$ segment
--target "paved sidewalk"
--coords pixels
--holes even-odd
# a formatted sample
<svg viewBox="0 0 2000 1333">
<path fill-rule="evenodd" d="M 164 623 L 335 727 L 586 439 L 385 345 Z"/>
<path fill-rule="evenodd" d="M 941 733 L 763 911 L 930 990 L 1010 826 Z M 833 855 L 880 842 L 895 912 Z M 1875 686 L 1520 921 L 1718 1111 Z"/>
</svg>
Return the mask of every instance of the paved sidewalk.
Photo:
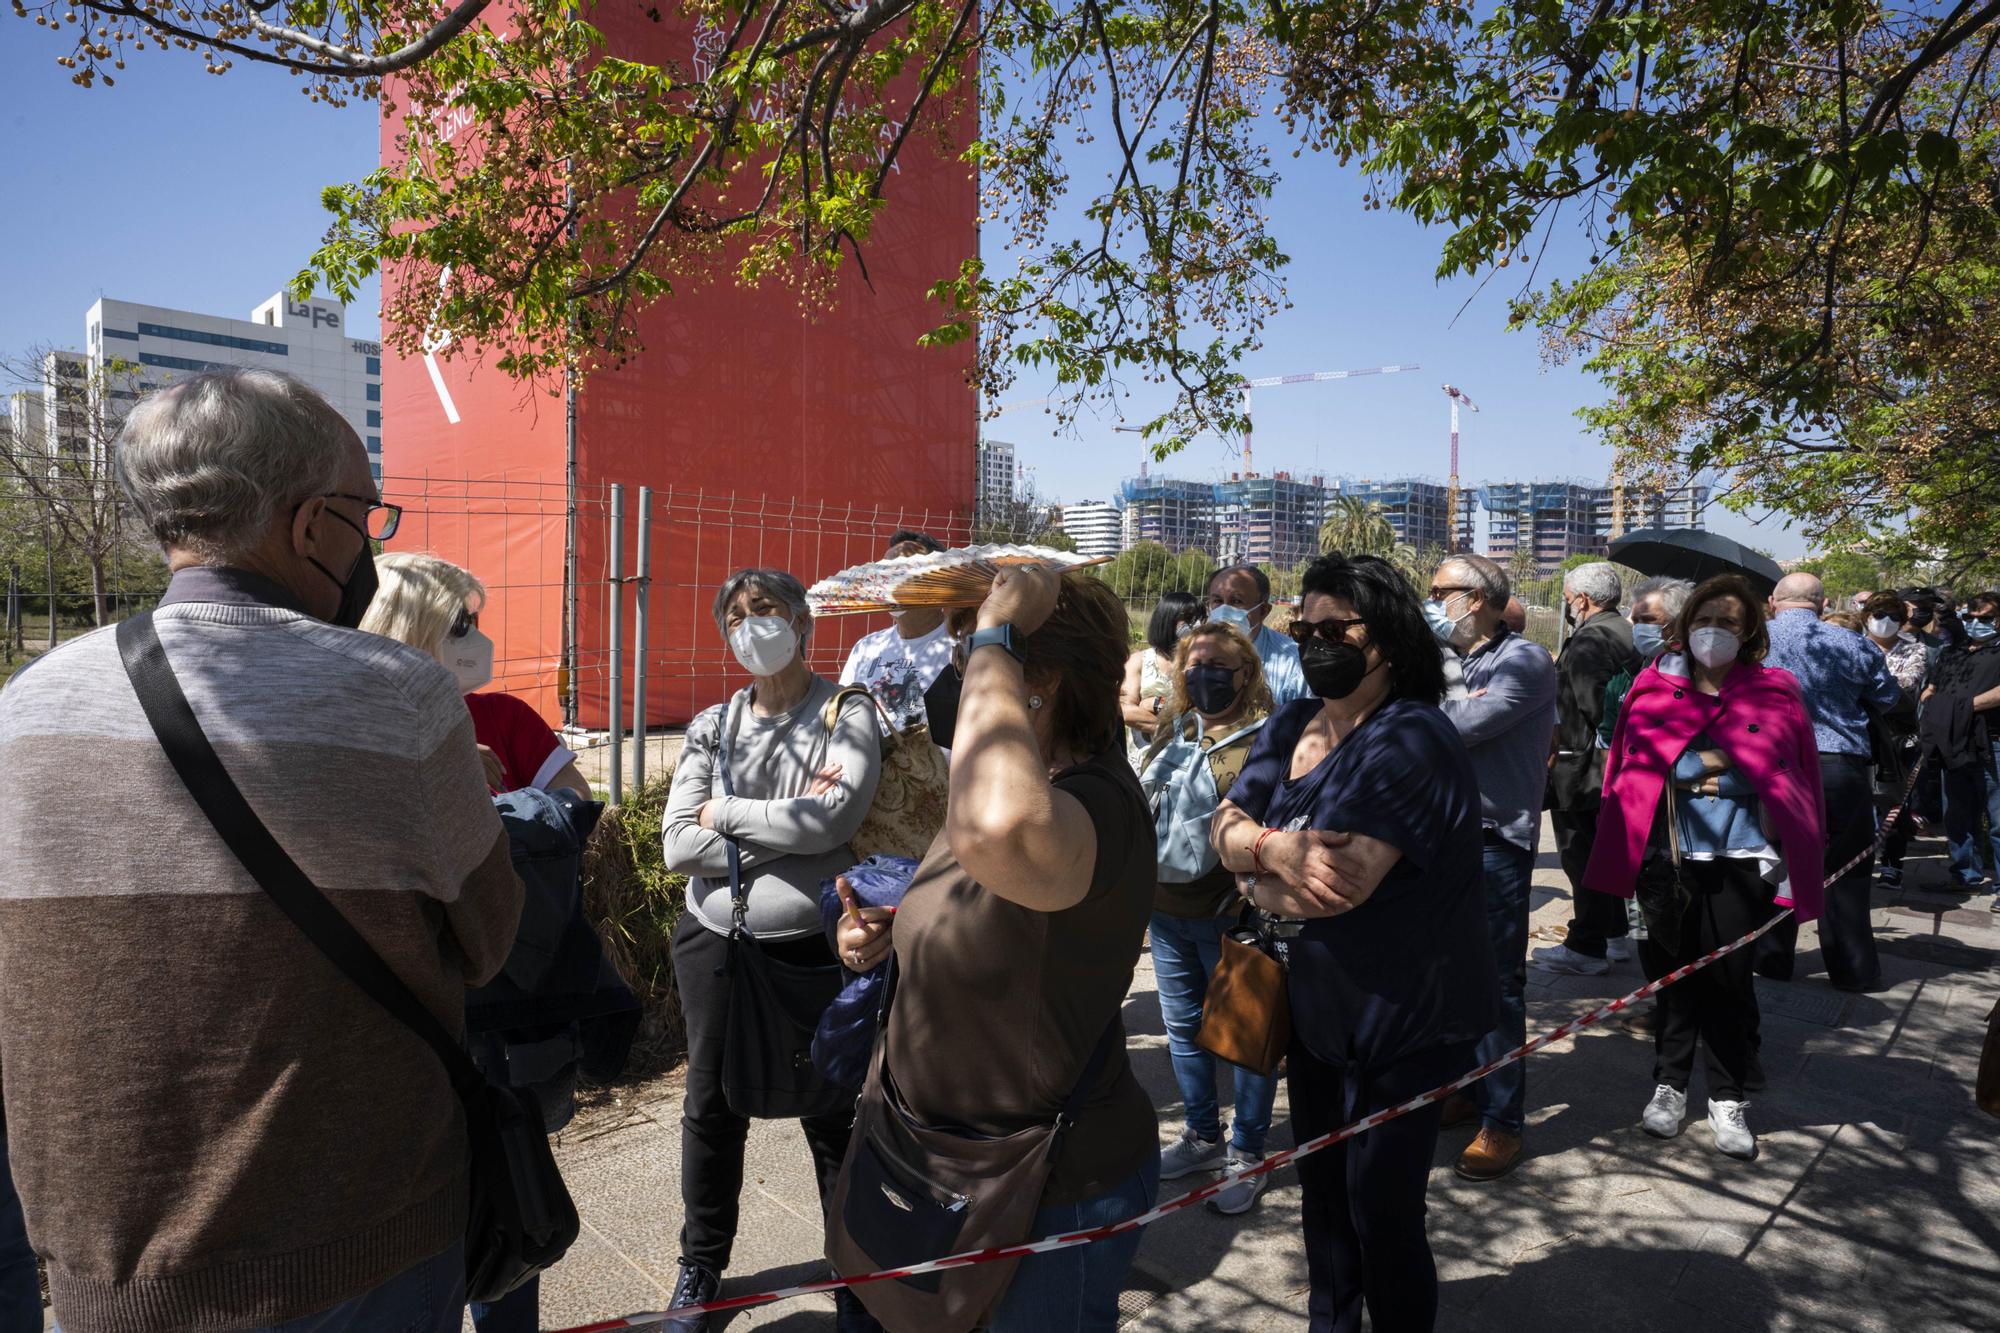
<svg viewBox="0 0 2000 1333">
<path fill-rule="evenodd" d="M 1686 1134 L 1665 1144 L 1636 1128 L 1652 1086 L 1650 1041 L 1608 1024 L 1529 1058 L 1530 1160 L 1504 1181 L 1482 1186 L 1460 1181 L 1449 1167 L 1470 1131 L 1447 1131 L 1431 1178 L 1431 1232 L 1443 1280 L 1441 1329 L 1511 1331 L 1561 1324 L 1609 1330 L 1770 1329 L 1939 1331 L 1990 1327 L 2000 1304 L 2000 1124 L 1972 1106 L 1972 1085 L 1987 1014 L 2000 996 L 2000 920 L 1945 886 L 1940 862 L 1912 858 L 1909 889 L 1876 895 L 1875 925 L 1890 989 L 1869 996 L 1840 995 L 1824 983 L 1814 928 L 1801 931 L 1798 981 L 1759 984 L 1769 1088 L 1750 1108 L 1762 1155 L 1747 1165 L 1717 1155 L 1701 1117 L 1701 1074 Z M 586 1224 L 578 1247 L 544 1282 L 545 1329 L 665 1306 L 675 1269 L 678 1210 L 678 1084 L 670 1077 L 623 1093 L 623 1105 L 565 1136 L 558 1151 Z M 1303 1331 L 1306 1275 L 1298 1236 L 1296 1177 L 1285 1171 L 1249 1214 L 1229 1220 L 1195 1209 L 1150 1230 L 1126 1292 L 1127 1328 L 1158 1333 Z M 751 1136 L 740 1236 L 724 1292 L 745 1292 L 809 1279 L 823 1271 L 817 1202 L 796 1124 L 757 1124 Z M 1162 1110 L 1162 1140 L 1178 1132 L 1177 1107 L 1149 961 L 1144 957 L 1125 1011 L 1137 1071 Z M 1606 979 L 1532 977 L 1530 1031 L 1541 1031 L 1641 982 L 1631 965 Z M 716 1325 L 730 1329 L 832 1330 L 831 1303 L 824 1297 L 738 1313 Z M 1568 920 L 1568 890 L 1549 851 L 1536 870 L 1537 944 Z M 1290 1142 L 1282 1093 L 1274 1142 Z"/>
</svg>

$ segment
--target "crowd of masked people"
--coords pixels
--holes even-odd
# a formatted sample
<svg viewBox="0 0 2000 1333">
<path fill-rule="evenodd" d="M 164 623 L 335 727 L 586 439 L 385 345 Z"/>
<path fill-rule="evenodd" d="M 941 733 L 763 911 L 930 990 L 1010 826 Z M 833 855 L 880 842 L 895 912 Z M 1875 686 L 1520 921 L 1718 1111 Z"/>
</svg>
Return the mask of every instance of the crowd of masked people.
<svg viewBox="0 0 2000 1333">
<path fill-rule="evenodd" d="M 1767 600 L 1738 577 L 1623 587 L 1606 563 L 1567 574 L 1562 652 L 1531 643 L 1503 568 L 1460 554 L 1421 591 L 1375 557 L 1315 559 L 1284 617 L 1261 570 L 1239 566 L 1159 603 L 1134 654 L 1124 602 L 1089 572 L 1033 564 L 1004 569 L 978 606 L 908 609 L 854 646 L 837 681 L 811 667 L 815 618 L 797 570 L 740 569 L 714 593 L 713 626 L 751 682 L 690 724 L 663 818 L 666 863 L 690 878 L 671 952 L 688 1034 L 675 1306 L 716 1299 L 733 1253 L 751 1120 L 798 1119 L 827 1211 L 828 1259 L 844 1274 L 1117 1223 L 1150 1209 L 1166 1180 L 1213 1179 L 1209 1208 L 1227 1217 L 1257 1206 L 1279 1078 L 1301 1142 L 1446 1083 L 1525 1039 L 1527 967 L 1597 974 L 1630 959 L 1655 978 L 1791 909 L 1759 942 L 1660 994 L 1647 1133 L 1681 1132 L 1698 1049 L 1715 1148 L 1754 1157 L 1746 1102 L 1764 1084 L 1753 974 L 1791 976 L 1798 922 L 1817 921 L 1827 980 L 1852 991 L 1881 984 L 1869 920 L 1871 830 L 1894 807 L 1884 879 L 1925 817 L 1944 821 L 1961 881 L 1985 877 L 1980 815 L 2000 830 L 1987 712 L 2000 705 L 1999 594 L 1879 593 L 1828 616 L 1817 581 L 1790 575 Z M 173 577 L 155 612 L 48 653 L 0 692 L 0 1055 L 10 1187 L 0 1201 L 0 1333 L 40 1326 L 37 1255 L 62 1329 L 456 1330 L 490 1208 L 475 1206 L 471 1078 L 420 1036 L 464 1033 L 482 1076 L 519 1089 L 551 1131 L 570 1114 L 575 1073 L 617 1066 L 616 987 L 595 957 L 567 960 L 558 867 L 596 813 L 574 757 L 524 704 L 496 691 L 477 577 L 437 557 L 373 552 L 396 528 L 355 434 L 313 390 L 271 371 L 201 373 L 140 403 L 118 441 L 118 482 L 165 549 Z M 1528 1071 L 1517 1062 L 1453 1101 L 1408 1112 L 1298 1164 L 1312 1329 L 1429 1329 L 1438 1309 L 1424 1195 L 1441 1133 L 1472 1126 L 1457 1173 L 1494 1181 L 1522 1160 Z M 835 1293 L 842 1333 L 1112 1329 L 1139 1231 L 1097 1243 Z M 1226 960 L 1250 952 L 1275 967 L 1289 1037 L 1270 1063 L 1218 1061 L 1207 1029 Z M 1180 1105 L 1167 1137 L 1126 1051 L 1127 992 L 1148 946 Z M 1575 907 L 1563 943 L 1529 953 L 1529 893 L 1546 810 Z M 532 1279 L 473 1307 L 486 1333 L 537 1326 Z M 615 996 L 526 1016 L 521 996 L 567 966 L 570 992 Z M 895 532 L 885 557 L 935 554 L 930 534 Z"/>
</svg>

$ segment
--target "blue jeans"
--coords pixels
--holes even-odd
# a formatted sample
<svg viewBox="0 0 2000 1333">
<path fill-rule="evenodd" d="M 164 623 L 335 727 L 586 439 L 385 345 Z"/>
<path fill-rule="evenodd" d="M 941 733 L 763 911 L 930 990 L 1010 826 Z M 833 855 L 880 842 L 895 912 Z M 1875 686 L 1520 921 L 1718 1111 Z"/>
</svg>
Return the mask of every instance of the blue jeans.
<svg viewBox="0 0 2000 1333">
<path fill-rule="evenodd" d="M 986 1329 L 988 1333 L 1114 1333 L 1119 1321 L 1118 1299 L 1143 1233 L 1138 1229 L 1093 1244 L 1029 1257 L 1022 1262 Z M 1156 1154 L 1137 1172 L 1111 1191 L 1080 1202 L 1044 1207 L 1037 1212 L 1032 1229 L 1033 1239 L 1111 1224 L 1146 1211 L 1157 1201 L 1160 1168 Z"/>
<path fill-rule="evenodd" d="M 1212 1142 L 1220 1137 L 1215 1058 L 1196 1044 L 1208 982 L 1219 961 L 1221 940 L 1229 921 L 1225 918 L 1181 918 L 1155 912 L 1151 919 L 1150 934 L 1160 1009 L 1167 1030 L 1172 1067 L 1184 1105 L 1186 1125 L 1201 1139 Z M 1276 1080 L 1234 1067 L 1234 1123 L 1232 1142 L 1240 1155 L 1263 1156 L 1276 1091 Z"/>
<path fill-rule="evenodd" d="M 1499 977 L 1499 1002 L 1495 1028 L 1479 1041 L 1474 1057 L 1480 1066 L 1521 1045 L 1526 1039 L 1526 956 L 1530 919 L 1530 890 L 1535 857 L 1533 853 L 1489 835 L 1482 851 L 1488 927 Z M 1473 1085 L 1470 1092 L 1488 1127 L 1518 1135 L 1524 1124 L 1526 1061 L 1518 1061 Z"/>
<path fill-rule="evenodd" d="M 249 1331 L 253 1333 L 378 1333 L 383 1329 L 400 1333 L 460 1333 L 465 1309 L 465 1260 L 462 1242 L 454 1242 L 447 1250 L 404 1271 L 370 1291 L 324 1311 Z"/>
<path fill-rule="evenodd" d="M 1996 868 L 2000 868 L 2000 781 L 1995 781 L 1993 764 L 2000 760 L 2000 746 L 1996 746 L 1984 770 L 1979 764 L 1944 771 L 1942 778 L 1945 827 L 1953 876 L 1964 887 L 1976 886 L 1986 877 L 1986 849 L 1980 837 L 1980 820 L 1983 812 L 1988 822 L 1986 842 L 1993 849 Z"/>
<path fill-rule="evenodd" d="M 476 1333 L 537 1333 L 539 1326 L 539 1275 L 495 1303 L 474 1302 L 469 1306 Z"/>
<path fill-rule="evenodd" d="M 22 1206 L 11 1179 L 4 1137 L 0 1137 L 0 1333 L 39 1333 L 43 1326 L 43 1310 L 35 1256 L 26 1233 Z"/>
</svg>

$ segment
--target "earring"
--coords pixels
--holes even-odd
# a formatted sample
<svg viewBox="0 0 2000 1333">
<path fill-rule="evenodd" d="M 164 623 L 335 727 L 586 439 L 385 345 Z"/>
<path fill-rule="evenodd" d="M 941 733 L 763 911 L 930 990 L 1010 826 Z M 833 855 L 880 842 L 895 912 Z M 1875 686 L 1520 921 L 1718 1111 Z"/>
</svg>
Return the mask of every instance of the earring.
<svg viewBox="0 0 2000 1333">
<path fill-rule="evenodd" d="M 1029 706 L 1031 710 L 1039 710 L 1043 705 L 1043 701 L 1040 695 L 1031 695 L 1028 701 Z"/>
</svg>

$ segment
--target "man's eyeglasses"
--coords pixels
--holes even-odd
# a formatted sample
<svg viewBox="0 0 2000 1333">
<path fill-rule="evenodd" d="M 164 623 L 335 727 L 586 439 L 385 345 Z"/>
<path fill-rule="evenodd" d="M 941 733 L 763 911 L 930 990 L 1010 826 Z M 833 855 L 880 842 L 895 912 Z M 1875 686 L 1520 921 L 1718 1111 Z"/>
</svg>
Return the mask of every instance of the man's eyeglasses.
<svg viewBox="0 0 2000 1333">
<path fill-rule="evenodd" d="M 367 537 L 376 541 L 385 541 L 393 536 L 399 525 L 402 509 L 399 505 L 385 503 L 365 496 L 336 492 L 327 494 L 322 498 L 337 498 L 352 501 L 366 506 L 366 513 L 361 528 Z"/>
<path fill-rule="evenodd" d="M 1469 594 L 1478 590 L 1465 586 L 1433 586 L 1428 591 L 1428 599 L 1435 601 L 1442 601 L 1454 594 Z"/>
<path fill-rule="evenodd" d="M 2000 610 L 1991 610 L 1985 613 L 1968 613 L 1964 618 L 1968 620 L 1990 625 L 1995 624 L 1996 618 L 2000 618 Z"/>
<path fill-rule="evenodd" d="M 1317 637 L 1329 643 L 1344 642 L 1351 627 L 1366 625 L 1364 619 L 1327 618 L 1319 621 L 1293 620 L 1287 631 L 1296 644 L 1303 645 L 1311 639 Z"/>
</svg>

